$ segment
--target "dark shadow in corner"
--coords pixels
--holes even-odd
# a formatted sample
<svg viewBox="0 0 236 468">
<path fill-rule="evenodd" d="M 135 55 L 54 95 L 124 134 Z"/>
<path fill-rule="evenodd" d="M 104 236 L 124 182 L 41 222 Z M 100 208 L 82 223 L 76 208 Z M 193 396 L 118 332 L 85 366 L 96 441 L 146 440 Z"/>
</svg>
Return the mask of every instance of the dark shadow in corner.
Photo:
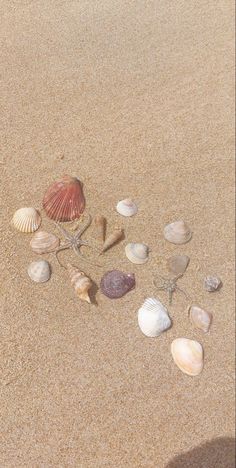
<svg viewBox="0 0 236 468">
<path fill-rule="evenodd" d="M 215 439 L 197 447 L 192 450 L 181 455 L 177 456 L 171 461 L 167 464 L 165 468 L 235 468 L 235 439 L 228 437 L 223 437 Z"/>
</svg>

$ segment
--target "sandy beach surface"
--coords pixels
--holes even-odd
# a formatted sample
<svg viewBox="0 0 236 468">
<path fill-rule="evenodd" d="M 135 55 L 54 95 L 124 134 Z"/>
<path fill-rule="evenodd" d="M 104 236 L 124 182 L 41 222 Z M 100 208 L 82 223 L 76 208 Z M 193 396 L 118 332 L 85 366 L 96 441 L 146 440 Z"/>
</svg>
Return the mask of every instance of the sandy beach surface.
<svg viewBox="0 0 236 468">
<path fill-rule="evenodd" d="M 151 468 L 233 468 L 234 406 L 234 285 L 233 244 L 234 234 L 233 211 L 234 188 L 233 57 L 233 2 L 201 0 L 158 1 L 70 0 L 1 0 L 0 5 L 0 84 L 1 257 L 0 340 L 0 408 L 1 418 L 0 467 Z M 97 304 L 90 306 L 76 298 L 66 271 L 58 265 L 53 255 L 46 256 L 52 266 L 52 279 L 46 284 L 34 284 L 27 275 L 27 265 L 37 258 L 28 245 L 33 235 L 23 235 L 9 226 L 14 211 L 23 206 L 33 206 L 41 210 L 43 228 L 55 232 L 55 227 L 42 211 L 42 197 L 49 184 L 64 173 L 77 176 L 83 181 L 86 200 L 86 213 L 106 215 L 109 233 L 117 225 L 124 228 L 126 239 L 102 257 L 102 268 L 93 267 L 76 258 L 70 250 L 61 254 L 61 261 L 73 263 L 90 275 L 98 286 L 103 272 L 115 268 L 136 274 L 136 289 L 121 299 L 111 301 L 94 288 Z M 187 314 L 188 301 L 182 294 L 175 294 L 172 307 L 168 307 L 174 326 L 159 338 L 145 338 L 137 325 L 137 310 L 147 296 L 157 296 L 152 282 L 156 274 L 167 274 L 166 259 L 177 252 L 187 254 L 191 259 L 188 269 L 179 284 L 195 302 L 213 313 L 214 318 L 210 333 L 205 335 L 192 327 Z M 179 336 L 198 340 L 204 347 L 205 363 L 202 375 L 193 378 L 183 374 L 173 362 L 170 351 L 171 341 Z M 192 241 L 182 247 L 167 243 L 163 237 L 163 226 L 177 219 L 185 219 L 193 231 Z M 144 242 L 151 248 L 150 261 L 144 266 L 134 266 L 125 258 L 124 247 L 130 241 Z M 121 218 L 115 210 L 117 201 L 130 196 L 137 202 L 140 212 L 133 218 Z M 221 277 L 224 285 L 219 292 L 210 294 L 203 290 L 203 276 L 213 273 Z M 96 243 L 93 225 L 83 237 Z M 168 306 L 166 292 L 160 292 L 158 296 Z M 93 253 L 87 249 L 84 253 L 93 258 Z"/>
</svg>

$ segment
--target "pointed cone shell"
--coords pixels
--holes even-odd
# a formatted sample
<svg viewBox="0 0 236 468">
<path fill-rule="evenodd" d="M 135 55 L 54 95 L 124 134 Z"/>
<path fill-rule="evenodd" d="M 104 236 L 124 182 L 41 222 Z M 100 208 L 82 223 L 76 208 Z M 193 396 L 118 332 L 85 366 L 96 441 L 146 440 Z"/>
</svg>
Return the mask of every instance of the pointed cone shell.
<svg viewBox="0 0 236 468">
<path fill-rule="evenodd" d="M 127 257 L 132 263 L 137 264 L 143 264 L 147 262 L 148 260 L 148 250 L 149 250 L 147 245 L 140 243 L 128 243 L 125 248 L 125 252 Z"/>
<path fill-rule="evenodd" d="M 101 280 L 100 287 L 103 294 L 108 297 L 112 299 L 119 298 L 123 296 L 135 287 L 135 277 L 133 273 L 126 274 L 121 271 L 117 270 L 113 270 L 104 274 Z"/>
<path fill-rule="evenodd" d="M 167 267 L 170 272 L 171 273 L 176 276 L 184 273 L 186 270 L 188 266 L 190 259 L 187 255 L 177 255 L 170 257 L 167 261 Z"/>
<path fill-rule="evenodd" d="M 47 213 L 48 217 L 58 222 L 62 222 L 71 221 L 80 217 L 84 210 L 85 206 L 85 201 L 80 181 L 76 177 L 72 177 L 65 175 L 59 180 L 54 183 L 49 187 L 44 196 L 43 203 L 43 207 Z"/>
<path fill-rule="evenodd" d="M 204 363 L 203 362 L 203 349 L 200 343 L 196 341 L 184 338 L 178 338 L 173 341 L 171 345 L 171 352 L 175 363 L 183 373 L 192 376 L 196 376 L 202 372 Z"/>
<path fill-rule="evenodd" d="M 104 243 L 103 247 L 102 252 L 104 252 L 114 245 L 117 242 L 122 238 L 123 234 L 123 230 L 121 229 L 117 229 L 109 236 L 108 237 Z"/>
<path fill-rule="evenodd" d="M 51 275 L 50 266 L 48 262 L 44 260 L 38 260 L 40 261 L 35 261 L 30 264 L 28 268 L 28 274 L 31 279 L 35 282 L 39 283 L 48 281 L 49 280 Z"/>
<path fill-rule="evenodd" d="M 95 218 L 94 222 L 97 229 L 97 235 L 98 239 L 102 242 L 104 242 L 105 238 L 106 224 L 106 218 L 103 216 L 99 215 Z"/>
<path fill-rule="evenodd" d="M 212 319 L 212 314 L 202 309 L 196 305 L 192 305 L 189 309 L 189 317 L 191 321 L 196 328 L 201 329 L 204 333 L 208 332 L 211 325 Z"/>
<path fill-rule="evenodd" d="M 151 337 L 156 337 L 166 330 L 171 326 L 171 321 L 169 317 L 167 309 L 163 305 L 160 301 L 154 298 L 148 298 L 141 307 L 138 311 L 138 323 L 141 330 L 146 336 Z"/>
<path fill-rule="evenodd" d="M 81 272 L 78 268 L 71 266 L 73 265 L 68 265 L 68 270 L 71 281 L 72 284 L 76 292 L 76 293 L 80 299 L 89 303 L 91 303 L 91 300 L 89 296 L 89 291 L 92 287 L 92 283 L 91 279 L 86 276 L 85 273 Z"/>
<path fill-rule="evenodd" d="M 35 208 L 31 207 L 24 207 L 26 208 L 21 208 L 16 211 L 12 219 L 12 223 L 16 229 L 20 231 L 21 232 L 27 233 L 31 233 L 37 230 L 39 227 L 41 223 L 41 218 L 39 214 Z"/>
<path fill-rule="evenodd" d="M 123 216 L 128 217 L 135 215 L 137 213 L 138 209 L 136 205 L 130 198 L 119 201 L 116 208 L 117 212 Z"/>
<path fill-rule="evenodd" d="M 36 232 L 31 240 L 30 244 L 31 248 L 35 253 L 40 254 L 48 253 L 54 251 L 59 245 L 60 241 L 58 237 L 53 234 L 49 233 L 45 231 L 39 231 L 37 232 Z"/>
<path fill-rule="evenodd" d="M 168 224 L 164 229 L 164 236 L 166 240 L 172 243 L 177 244 L 184 244 L 188 242 L 191 238 L 192 234 L 189 228 L 185 222 L 181 220 Z"/>
</svg>

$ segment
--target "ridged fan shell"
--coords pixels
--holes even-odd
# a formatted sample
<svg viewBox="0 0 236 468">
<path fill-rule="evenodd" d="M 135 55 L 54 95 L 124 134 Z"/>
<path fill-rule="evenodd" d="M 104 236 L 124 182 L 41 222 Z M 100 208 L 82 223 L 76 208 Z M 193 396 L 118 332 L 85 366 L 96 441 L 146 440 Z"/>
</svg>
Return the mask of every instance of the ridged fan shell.
<svg viewBox="0 0 236 468">
<path fill-rule="evenodd" d="M 156 337 L 166 330 L 171 326 L 171 320 L 168 314 L 168 311 L 160 301 L 154 298 L 147 298 L 141 307 L 138 311 L 138 320 L 139 326 L 141 330 L 146 336 L 151 337 Z"/>
<path fill-rule="evenodd" d="M 38 254 L 42 254 L 51 252 L 55 250 L 59 245 L 60 241 L 58 237 L 53 234 L 49 233 L 45 231 L 39 231 L 34 234 L 34 235 L 30 243 L 30 245 L 33 251 L 34 252 Z"/>
<path fill-rule="evenodd" d="M 12 223 L 17 230 L 24 233 L 31 233 L 37 230 L 39 227 L 41 223 L 41 218 L 39 214 L 35 208 L 31 207 L 25 207 L 17 210 L 14 215 L 12 219 Z"/>
<path fill-rule="evenodd" d="M 85 201 L 83 193 L 82 186 L 79 179 L 65 175 L 59 180 L 54 183 L 49 187 L 44 196 L 43 202 L 43 206 L 49 218 L 59 222 L 65 222 L 73 220 L 79 218 L 83 212 L 85 207 Z"/>
</svg>

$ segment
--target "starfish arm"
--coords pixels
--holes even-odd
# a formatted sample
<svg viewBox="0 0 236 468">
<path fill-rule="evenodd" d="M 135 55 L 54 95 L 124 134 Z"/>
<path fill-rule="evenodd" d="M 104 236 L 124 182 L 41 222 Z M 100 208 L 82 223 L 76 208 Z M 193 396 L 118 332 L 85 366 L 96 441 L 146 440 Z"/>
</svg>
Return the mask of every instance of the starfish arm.
<svg viewBox="0 0 236 468">
<path fill-rule="evenodd" d="M 166 288 L 163 284 L 162 286 L 155 283 L 157 282 L 154 280 L 153 281 L 153 285 L 157 288 L 155 289 L 161 290 L 165 290 Z"/>
<path fill-rule="evenodd" d="M 92 221 L 92 218 L 90 214 L 89 215 L 88 220 L 83 227 L 76 232 L 74 237 L 77 241 L 85 231 L 90 225 Z"/>
<path fill-rule="evenodd" d="M 69 241 L 73 239 L 74 236 L 71 234 L 65 229 L 57 223 L 54 223 L 58 230 L 62 233 L 65 238 L 65 239 Z"/>
<path fill-rule="evenodd" d="M 59 247 L 55 252 L 56 258 L 58 262 L 61 267 L 65 268 L 65 267 L 60 261 L 58 255 L 59 252 L 67 249 L 70 248 L 70 244 L 69 242 Z"/>
<path fill-rule="evenodd" d="M 172 303 L 172 299 L 173 291 L 171 290 L 168 291 L 169 299 L 169 305 L 173 304 Z"/>
<path fill-rule="evenodd" d="M 79 240 L 78 246 L 86 246 L 94 250 L 99 253 L 100 253 L 100 249 L 98 249 L 90 244 L 89 242 L 83 240 Z"/>
</svg>

